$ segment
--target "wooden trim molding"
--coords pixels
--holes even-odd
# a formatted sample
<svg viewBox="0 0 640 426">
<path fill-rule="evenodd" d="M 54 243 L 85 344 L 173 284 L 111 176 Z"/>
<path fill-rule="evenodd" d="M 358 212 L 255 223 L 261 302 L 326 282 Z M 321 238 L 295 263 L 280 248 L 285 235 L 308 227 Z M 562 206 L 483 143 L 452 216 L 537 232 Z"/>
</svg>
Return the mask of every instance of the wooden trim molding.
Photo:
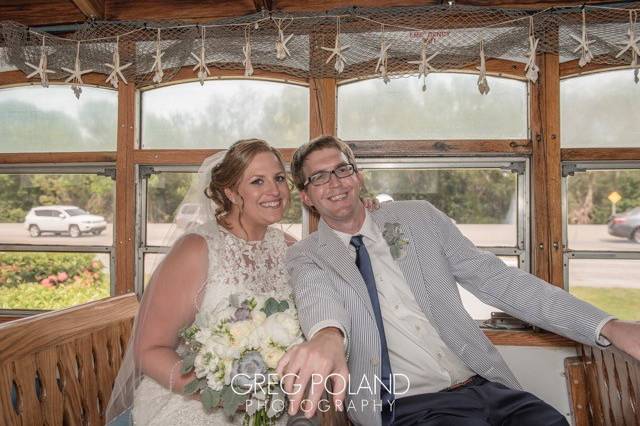
<svg viewBox="0 0 640 426">
<path fill-rule="evenodd" d="M 604 63 L 596 63 L 592 62 L 581 68 L 578 63 L 579 59 L 569 61 L 559 64 L 560 70 L 560 78 L 562 79 L 575 77 L 602 72 L 612 71 L 616 70 L 629 69 L 629 65 L 612 65 Z"/>
<path fill-rule="evenodd" d="M 133 151 L 133 163 L 137 164 L 152 165 L 200 165 L 205 158 L 223 150 L 219 149 L 215 149 L 167 150 L 137 149 Z M 277 150 L 279 150 L 285 161 L 289 162 L 296 148 L 282 148 Z"/>
<path fill-rule="evenodd" d="M 352 149 L 357 157 L 397 157 L 434 156 L 471 156 L 497 154 L 520 155 L 530 155 L 532 151 L 532 145 L 530 141 L 525 139 L 515 139 L 513 140 L 374 140 L 346 141 Z"/>
<path fill-rule="evenodd" d="M 534 208 L 532 242 L 533 273 L 537 276 L 559 287 L 563 286 L 562 228 L 561 191 L 560 148 L 560 115 L 559 56 L 550 54 L 542 54 L 537 57 L 541 72 L 537 84 L 531 86 L 531 101 L 530 105 L 531 117 L 531 130 L 533 138 L 532 172 Z"/>
<path fill-rule="evenodd" d="M 640 148 L 565 148 L 561 150 L 561 157 L 562 161 L 592 161 L 596 160 L 611 161 L 622 161 L 627 160 L 636 161 L 640 160 Z"/>
<path fill-rule="evenodd" d="M 40 85 L 40 80 L 36 78 L 28 79 L 26 78 L 26 74 L 19 70 L 0 72 L 0 86 L 9 86 L 7 87 L 25 85 Z M 83 86 L 91 86 L 113 90 L 113 87 L 109 84 L 105 82 L 106 77 L 104 74 L 96 73 L 89 73 L 82 76 L 84 84 Z M 70 86 L 70 84 L 66 83 L 62 80 L 49 80 L 50 85 L 63 85 Z"/>
<path fill-rule="evenodd" d="M 135 166 L 133 160 L 133 152 L 135 141 L 135 124 L 136 90 L 132 84 L 128 85 L 121 84 L 119 88 L 118 105 L 118 113 L 116 179 L 116 214 L 115 241 L 116 263 L 116 274 L 115 295 L 123 294 L 134 291 L 135 261 L 135 243 L 134 239 L 135 231 Z"/>
<path fill-rule="evenodd" d="M 529 331 L 484 330 L 485 335 L 490 339 L 493 344 L 503 346 L 533 346 L 556 347 L 566 347 L 577 346 L 576 342 L 559 335 L 544 331 L 537 332 Z"/>
<path fill-rule="evenodd" d="M 44 163 L 49 164 L 78 163 L 92 163 L 115 162 L 117 157 L 115 152 L 61 152 L 57 153 L 2 153 L 0 156 L 0 164 L 40 164 Z"/>
</svg>

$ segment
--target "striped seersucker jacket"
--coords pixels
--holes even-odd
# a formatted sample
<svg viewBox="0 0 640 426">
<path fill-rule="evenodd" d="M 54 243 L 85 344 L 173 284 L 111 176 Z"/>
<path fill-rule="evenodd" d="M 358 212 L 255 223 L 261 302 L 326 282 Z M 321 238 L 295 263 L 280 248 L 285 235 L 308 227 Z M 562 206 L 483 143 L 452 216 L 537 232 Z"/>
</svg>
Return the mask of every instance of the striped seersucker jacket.
<svg viewBox="0 0 640 426">
<path fill-rule="evenodd" d="M 371 213 L 374 222 L 382 229 L 387 222 L 400 224 L 408 244 L 406 254 L 397 261 L 421 309 L 439 333 L 445 344 L 465 362 L 468 367 L 485 378 L 518 389 L 520 385 L 497 350 L 463 307 L 456 282 L 468 290 L 481 300 L 529 323 L 588 345 L 595 345 L 599 328 L 610 315 L 521 270 L 507 266 L 493 254 L 476 248 L 457 228 L 448 217 L 425 201 L 384 202 L 378 211 Z M 320 324 L 328 322 L 339 323 L 346 333 L 348 366 L 351 380 L 346 407 L 352 422 L 368 426 L 381 424 L 379 397 L 365 390 L 356 391 L 368 383 L 374 388 L 375 379 L 380 373 L 380 341 L 366 286 L 347 248 L 322 219 L 318 231 L 289 248 L 286 260 L 302 329 L 307 336 Z"/>
</svg>

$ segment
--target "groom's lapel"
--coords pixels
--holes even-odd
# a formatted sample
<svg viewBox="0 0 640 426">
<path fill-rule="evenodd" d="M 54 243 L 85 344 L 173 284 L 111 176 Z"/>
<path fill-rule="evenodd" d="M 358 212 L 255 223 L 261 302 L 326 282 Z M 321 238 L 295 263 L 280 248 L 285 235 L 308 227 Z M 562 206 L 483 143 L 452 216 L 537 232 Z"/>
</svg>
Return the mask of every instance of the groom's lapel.
<svg viewBox="0 0 640 426">
<path fill-rule="evenodd" d="M 349 284 L 358 295 L 368 312 L 374 319 L 373 311 L 368 291 L 361 274 L 356 265 L 351 253 L 345 245 L 323 220 L 320 220 L 318 228 L 319 242 L 319 250 L 322 255 L 339 275 Z"/>
<path fill-rule="evenodd" d="M 396 260 L 401 271 L 416 300 L 429 319 L 431 309 L 429 305 L 430 298 L 428 292 L 429 291 L 425 285 L 426 280 L 415 245 L 413 234 L 410 227 L 403 223 L 393 214 L 389 214 L 382 209 L 372 212 L 371 217 L 382 233 L 384 231 L 385 223 L 399 223 L 405 239 L 409 242 L 405 255 Z"/>
</svg>

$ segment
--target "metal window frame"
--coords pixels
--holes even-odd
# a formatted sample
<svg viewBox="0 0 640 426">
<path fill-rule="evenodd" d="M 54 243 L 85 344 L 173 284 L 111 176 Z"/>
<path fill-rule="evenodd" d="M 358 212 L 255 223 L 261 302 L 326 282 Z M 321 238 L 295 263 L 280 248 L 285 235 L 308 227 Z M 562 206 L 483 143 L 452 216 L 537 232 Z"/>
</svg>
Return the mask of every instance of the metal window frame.
<svg viewBox="0 0 640 426">
<path fill-rule="evenodd" d="M 149 245 L 146 244 L 147 230 L 146 222 L 147 214 L 147 202 L 148 178 L 150 175 L 162 173 L 195 173 L 199 170 L 199 165 L 156 165 L 152 166 L 144 165 L 136 165 L 136 180 L 135 184 L 136 190 L 136 212 L 135 235 L 135 243 L 136 251 L 135 256 L 134 289 L 137 295 L 141 296 L 144 291 L 144 257 L 148 254 L 167 254 L 171 248 L 167 246 Z M 309 213 L 303 206 L 302 211 L 302 220 L 303 238 L 308 235 L 309 219 Z M 290 169 L 289 164 L 286 164 L 286 171 L 290 174 Z"/>
<path fill-rule="evenodd" d="M 55 163 L 33 164 L 26 163 L 24 164 L 16 164 L 0 165 L 0 174 L 95 174 L 101 176 L 107 176 L 115 181 L 116 171 L 116 166 L 112 163 L 65 163 L 61 164 Z M 115 294 L 115 273 L 116 267 L 115 244 L 115 233 L 111 245 L 73 245 L 19 244 L 0 243 L 0 251 L 7 252 L 47 252 L 70 253 L 84 253 L 109 254 L 110 279 L 110 295 Z M 46 312 L 49 310 L 4 309 L 0 309 L 0 315 L 24 315 Z M 118 209 L 114 198 L 114 212 Z"/>
<path fill-rule="evenodd" d="M 611 260 L 640 260 L 640 248 L 636 251 L 587 250 L 573 250 L 569 247 L 568 238 L 568 177 L 578 173 L 590 171 L 625 170 L 638 170 L 640 173 L 640 161 L 621 161 L 603 160 L 601 161 L 564 161 L 561 163 L 562 171 L 562 180 L 561 184 L 562 194 L 561 198 L 562 206 L 563 253 L 563 267 L 564 289 L 569 291 L 570 261 L 574 259 Z"/>
<path fill-rule="evenodd" d="M 472 158 L 464 157 L 437 157 L 375 158 L 358 159 L 358 166 L 360 170 L 409 169 L 495 169 L 508 170 L 517 174 L 516 184 L 517 188 L 516 241 L 516 246 L 500 246 L 496 247 L 478 246 L 485 250 L 489 251 L 498 256 L 514 256 L 518 258 L 519 269 L 530 272 L 531 268 L 530 235 L 531 226 L 530 221 L 531 192 L 530 175 L 530 160 L 526 157 L 487 157 Z"/>
</svg>

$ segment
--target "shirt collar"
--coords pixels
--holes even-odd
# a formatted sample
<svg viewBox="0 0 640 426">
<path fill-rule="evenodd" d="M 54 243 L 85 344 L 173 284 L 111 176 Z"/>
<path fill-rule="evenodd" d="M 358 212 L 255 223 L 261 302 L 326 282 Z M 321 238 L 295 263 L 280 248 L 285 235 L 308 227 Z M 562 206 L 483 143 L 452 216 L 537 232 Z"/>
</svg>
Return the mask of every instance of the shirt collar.
<svg viewBox="0 0 640 426">
<path fill-rule="evenodd" d="M 371 241 L 376 242 L 382 237 L 379 229 L 373 220 L 368 210 L 365 210 L 365 219 L 361 228 L 358 232 L 354 234 L 350 234 L 339 231 L 332 228 L 331 229 L 346 246 L 349 247 L 352 236 L 357 235 L 362 235 L 367 239 Z"/>
</svg>

